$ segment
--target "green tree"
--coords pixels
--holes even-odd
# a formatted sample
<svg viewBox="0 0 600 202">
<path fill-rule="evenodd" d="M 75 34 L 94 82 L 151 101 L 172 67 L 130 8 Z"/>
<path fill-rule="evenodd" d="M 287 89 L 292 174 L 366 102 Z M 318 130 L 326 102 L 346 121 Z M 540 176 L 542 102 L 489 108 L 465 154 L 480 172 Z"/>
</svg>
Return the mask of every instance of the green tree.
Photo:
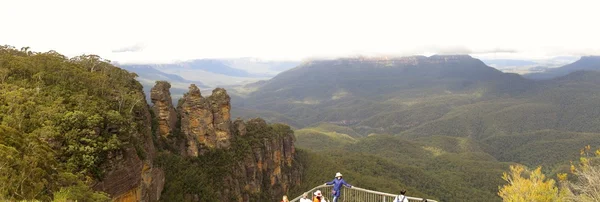
<svg viewBox="0 0 600 202">
<path fill-rule="evenodd" d="M 50 201 L 55 194 L 58 198 L 83 201 L 103 201 L 105 194 L 95 192 L 88 187 L 93 181 L 102 179 L 105 170 L 103 164 L 110 158 L 118 157 L 126 147 L 139 149 L 138 154 L 142 159 L 144 155 L 142 143 L 137 138 L 143 131 L 144 110 L 147 110 L 141 84 L 135 80 L 135 75 L 112 65 L 106 60 L 94 55 L 84 55 L 70 59 L 54 51 L 42 53 L 30 51 L 28 47 L 18 49 L 8 46 L 0 46 L 0 104 L 0 200 L 35 200 Z"/>
<path fill-rule="evenodd" d="M 24 134 L 14 129 L 0 125 L 0 155 L 0 198 L 12 200 L 17 199 L 21 200 L 26 199 L 48 199 L 46 195 L 49 189 L 56 186 L 56 179 L 54 173 L 54 169 L 57 165 L 53 155 L 54 152 L 45 144 L 31 134 Z"/>
</svg>

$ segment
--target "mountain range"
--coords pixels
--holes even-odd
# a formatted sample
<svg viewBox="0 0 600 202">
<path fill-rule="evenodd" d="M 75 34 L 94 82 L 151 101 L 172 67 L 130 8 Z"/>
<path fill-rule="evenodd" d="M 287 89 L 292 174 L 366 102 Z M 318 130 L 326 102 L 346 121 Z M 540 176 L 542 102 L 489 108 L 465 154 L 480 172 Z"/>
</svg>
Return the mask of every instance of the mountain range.
<svg viewBox="0 0 600 202">
<path fill-rule="evenodd" d="M 599 73 L 595 71 L 600 69 L 595 57 L 583 57 L 579 60 L 561 67 L 539 69 L 539 73 L 522 75 L 503 72 L 497 67 L 491 67 L 481 60 L 465 55 L 436 55 L 428 57 L 417 56 L 386 59 L 376 58 L 347 58 L 306 61 L 271 78 L 248 84 L 224 86 L 232 98 L 232 116 L 245 118 L 262 117 L 267 121 L 285 123 L 294 128 L 304 173 L 310 176 L 291 193 L 298 193 L 320 183 L 323 171 L 340 172 L 336 165 L 344 167 L 342 171 L 362 185 L 383 191 L 391 192 L 404 187 L 417 195 L 440 199 L 472 197 L 474 201 L 482 199 L 497 201 L 497 186 L 503 183 L 499 177 L 510 164 L 518 163 L 530 166 L 545 165 L 550 173 L 565 172 L 569 161 L 578 158 L 578 148 L 586 144 L 600 145 L 600 118 L 596 100 L 600 93 Z M 534 65 L 532 61 L 490 61 L 516 65 Z M 401 181 L 400 186 L 384 183 L 386 178 Z M 189 68 L 184 66 L 173 66 L 174 70 Z M 172 87 L 174 101 L 178 91 Z"/>
<path fill-rule="evenodd" d="M 199 59 L 180 62 L 161 64 L 115 64 L 125 69 L 135 70 L 136 73 L 146 71 L 152 74 L 156 70 L 166 74 L 172 74 L 177 75 L 189 81 L 202 81 L 204 84 L 212 87 L 226 85 L 244 84 L 262 79 L 267 79 L 272 77 L 278 73 L 296 66 L 300 62 L 290 61 L 272 61 L 249 58 L 237 58 L 233 59 Z M 141 77 L 145 79 L 152 79 L 148 78 Z M 156 69 L 151 71 L 151 68 Z"/>
<path fill-rule="evenodd" d="M 211 86 L 204 81 L 198 83 L 192 75 L 171 74 L 153 66 L 128 66 L 129 72 L 114 66 L 94 54 L 68 58 L 54 51 L 40 53 L 0 46 L 0 120 L 0 166 L 0 185 L 0 199 L 14 200 L 151 201 L 274 201 L 283 195 L 296 196 L 331 179 L 333 173 L 342 172 L 349 183 L 359 187 L 392 193 L 405 188 L 411 196 L 431 198 L 440 201 L 500 201 L 497 188 L 506 183 L 501 177 L 510 165 L 521 164 L 530 167 L 543 166 L 546 175 L 553 179 L 559 173 L 569 173 L 570 162 L 579 158 L 579 149 L 586 145 L 600 146 L 600 74 L 598 57 L 584 57 L 575 62 L 545 73 L 545 79 L 530 79 L 518 74 L 503 72 L 467 55 L 443 55 L 390 58 L 347 58 L 306 61 L 267 80 L 206 91 Z M 239 76 L 246 73 L 230 69 L 179 67 L 191 71 L 212 71 Z M 212 60 L 193 64 L 217 65 Z M 182 93 L 181 100 L 170 93 Z M 252 118 L 246 121 L 232 117 Z"/>
<path fill-rule="evenodd" d="M 550 68 L 542 72 L 525 74 L 524 77 L 532 79 L 540 80 L 545 79 L 550 79 L 566 75 L 572 72 L 582 70 L 600 70 L 600 56 L 584 56 L 579 60 L 573 63 L 557 68 Z"/>
<path fill-rule="evenodd" d="M 150 94 L 150 88 L 154 85 L 156 81 L 166 81 L 170 82 L 174 103 L 187 92 L 187 88 L 191 83 L 196 84 L 205 93 L 211 94 L 209 88 L 228 86 L 234 86 L 251 83 L 261 80 L 266 80 L 274 76 L 278 73 L 294 67 L 300 63 L 295 61 L 272 61 L 253 58 L 237 58 L 233 59 L 200 59 L 181 62 L 161 64 L 124 64 L 114 63 L 115 65 L 132 72 L 135 72 L 138 76 L 137 80 L 141 82 L 148 97 Z"/>
<path fill-rule="evenodd" d="M 511 73 L 526 74 L 543 72 L 547 69 L 550 69 L 566 65 L 575 61 L 579 59 L 579 57 L 569 56 L 559 56 L 546 59 L 530 59 L 526 60 L 520 59 L 491 59 L 487 58 L 481 60 L 489 66 L 496 68 L 504 72 Z"/>
<path fill-rule="evenodd" d="M 360 182 L 367 183 L 363 178 L 375 178 L 382 175 L 401 183 L 419 194 L 436 196 L 447 202 L 459 197 L 462 201 L 498 201 L 497 188 L 502 182 L 500 177 L 510 164 L 518 163 L 533 167 L 540 165 L 545 167 L 547 173 L 568 172 L 569 161 L 579 158 L 578 148 L 588 144 L 600 146 L 600 106 L 598 102 L 600 95 L 600 63 L 592 57 L 584 57 L 573 63 L 556 69 L 567 73 L 557 78 L 553 71 L 545 72 L 547 80 L 533 80 L 514 73 L 504 73 L 472 57 L 463 55 L 436 55 L 429 57 L 417 56 L 383 60 L 379 59 L 352 58 L 306 62 L 267 81 L 249 85 L 243 90 L 231 89 L 232 94 L 238 94 L 238 101 L 232 101 L 234 116 L 248 117 L 261 116 L 270 121 L 287 123 L 295 127 L 298 147 L 323 156 L 319 161 L 338 162 Z M 316 170 L 309 174 L 319 175 Z M 402 173 L 397 175 L 388 172 Z M 444 184 L 448 181 L 454 184 Z"/>
</svg>

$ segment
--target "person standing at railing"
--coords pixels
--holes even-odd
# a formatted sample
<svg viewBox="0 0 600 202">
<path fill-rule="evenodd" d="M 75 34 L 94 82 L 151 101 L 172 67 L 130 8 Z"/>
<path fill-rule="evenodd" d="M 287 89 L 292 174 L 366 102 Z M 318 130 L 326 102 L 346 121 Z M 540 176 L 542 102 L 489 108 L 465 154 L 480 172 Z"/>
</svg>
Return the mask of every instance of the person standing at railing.
<svg viewBox="0 0 600 202">
<path fill-rule="evenodd" d="M 393 201 L 394 202 L 409 202 L 406 196 L 405 197 L 406 190 L 401 190 L 400 194 L 401 192 L 401 194 L 397 196 L 396 197 Z"/>
<path fill-rule="evenodd" d="M 308 198 L 308 192 L 305 192 L 302 197 L 299 201 L 300 202 L 312 202 L 312 200 Z"/>
<path fill-rule="evenodd" d="M 333 189 L 332 193 L 333 197 L 333 201 L 331 202 L 338 202 L 339 199 L 341 195 L 341 191 L 342 185 L 343 185 L 349 188 L 353 188 L 351 187 L 353 186 L 347 183 L 342 179 L 343 177 L 341 173 L 339 172 L 337 173 L 336 174 L 334 180 L 330 182 L 325 183 L 325 185 L 333 185 Z"/>
</svg>

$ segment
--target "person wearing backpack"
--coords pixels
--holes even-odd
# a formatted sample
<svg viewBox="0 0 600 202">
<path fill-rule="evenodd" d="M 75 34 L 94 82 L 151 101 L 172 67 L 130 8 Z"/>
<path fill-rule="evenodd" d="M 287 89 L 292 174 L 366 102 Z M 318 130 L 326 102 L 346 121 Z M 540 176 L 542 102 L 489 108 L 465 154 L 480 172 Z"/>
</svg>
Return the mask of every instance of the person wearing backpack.
<svg viewBox="0 0 600 202">
<path fill-rule="evenodd" d="M 406 196 L 405 197 L 406 190 L 401 190 L 400 195 L 396 196 L 396 198 L 392 201 L 395 202 L 409 202 Z"/>
<path fill-rule="evenodd" d="M 324 185 L 335 185 L 333 186 L 333 190 L 332 192 L 333 198 L 332 202 L 338 202 L 339 197 L 340 199 L 342 185 L 343 185 L 349 188 L 353 188 L 351 187 L 353 186 L 345 182 L 342 178 L 342 174 L 339 172 L 337 173 L 336 174 L 334 180 L 330 182 L 328 182 Z"/>
</svg>

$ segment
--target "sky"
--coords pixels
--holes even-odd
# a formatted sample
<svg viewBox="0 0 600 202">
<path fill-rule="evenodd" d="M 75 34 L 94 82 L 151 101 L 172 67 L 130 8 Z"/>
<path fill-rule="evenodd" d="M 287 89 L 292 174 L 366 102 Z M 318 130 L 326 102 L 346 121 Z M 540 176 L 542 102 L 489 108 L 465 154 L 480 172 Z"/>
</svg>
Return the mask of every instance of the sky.
<svg viewBox="0 0 600 202">
<path fill-rule="evenodd" d="M 365 1 L 339 0 L 239 0 L 189 1 L 173 0 L 165 1 L 139 0 L 0 0 L 1 18 L 0 44 L 18 47 L 28 46 L 35 51 L 55 50 L 70 57 L 85 54 L 95 54 L 107 59 L 123 63 L 160 63 L 203 58 L 223 58 L 252 57 L 270 60 L 300 60 L 313 58 L 359 56 L 391 56 L 449 54 L 469 54 L 485 58 L 540 59 L 565 55 L 600 55 L 599 1 L 568 0 L 564 1 L 542 0 L 435 0 L 387 1 L 371 0 Z"/>
</svg>

